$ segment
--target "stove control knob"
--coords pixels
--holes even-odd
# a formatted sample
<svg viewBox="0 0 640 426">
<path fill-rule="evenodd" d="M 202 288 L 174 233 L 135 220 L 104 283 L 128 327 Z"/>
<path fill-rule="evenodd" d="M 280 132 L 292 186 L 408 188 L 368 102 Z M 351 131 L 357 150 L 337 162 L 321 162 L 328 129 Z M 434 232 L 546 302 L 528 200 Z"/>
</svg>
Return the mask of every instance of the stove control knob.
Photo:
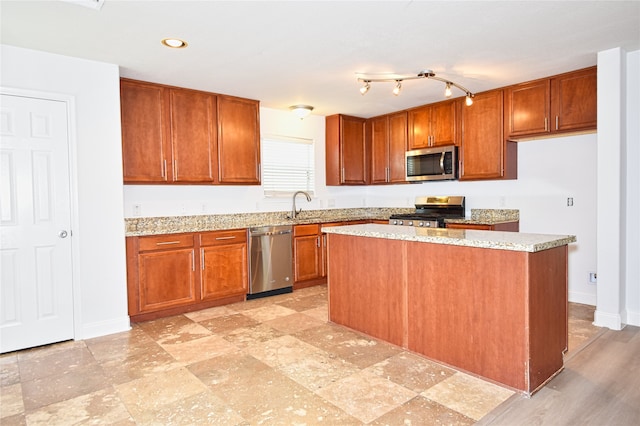
<svg viewBox="0 0 640 426">
<path fill-rule="evenodd" d="M 413 226 L 413 221 L 409 221 L 408 224 L 408 226 Z"/>
<path fill-rule="evenodd" d="M 398 223 L 398 221 L 396 220 L 392 220 L 394 221 L 390 224 L 395 225 L 399 224 Z"/>
<path fill-rule="evenodd" d="M 420 227 L 424 227 L 425 226 L 424 221 L 423 223 L 422 221 L 418 223 L 419 228 Z"/>
<path fill-rule="evenodd" d="M 431 222 L 426 222 L 425 225 L 427 227 L 431 227 Z"/>
<path fill-rule="evenodd" d="M 403 220 L 399 220 L 397 224 L 399 225 L 403 225 Z"/>
</svg>

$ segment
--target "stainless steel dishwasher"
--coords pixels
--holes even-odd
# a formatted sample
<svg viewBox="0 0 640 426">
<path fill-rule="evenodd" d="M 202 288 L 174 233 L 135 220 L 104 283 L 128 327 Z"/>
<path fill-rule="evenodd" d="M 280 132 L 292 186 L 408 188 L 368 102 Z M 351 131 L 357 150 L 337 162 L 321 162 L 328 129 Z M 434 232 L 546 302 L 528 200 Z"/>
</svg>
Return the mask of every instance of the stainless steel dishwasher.
<svg viewBox="0 0 640 426">
<path fill-rule="evenodd" d="M 270 226 L 249 228 L 249 247 L 250 257 L 249 261 L 250 277 L 250 286 L 247 299 L 251 299 L 292 292 L 293 287 L 292 242 L 292 226 Z"/>
</svg>

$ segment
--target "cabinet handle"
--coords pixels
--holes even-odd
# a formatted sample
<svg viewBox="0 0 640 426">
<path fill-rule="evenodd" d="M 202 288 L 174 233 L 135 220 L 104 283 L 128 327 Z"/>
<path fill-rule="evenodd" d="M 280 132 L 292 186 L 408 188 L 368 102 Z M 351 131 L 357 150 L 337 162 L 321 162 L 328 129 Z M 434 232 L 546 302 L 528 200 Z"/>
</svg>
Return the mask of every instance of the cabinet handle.
<svg viewBox="0 0 640 426">
<path fill-rule="evenodd" d="M 320 237 L 319 235 L 316 239 L 316 243 L 317 247 L 320 247 Z"/>
<path fill-rule="evenodd" d="M 162 178 L 166 179 L 167 177 L 167 163 L 166 159 L 163 160 L 162 173 Z"/>
<path fill-rule="evenodd" d="M 182 241 L 168 241 L 166 242 L 159 242 L 155 244 L 159 246 L 161 245 L 165 245 L 178 244 Z"/>
<path fill-rule="evenodd" d="M 545 132 L 548 131 L 548 119 L 546 116 L 544 119 L 544 130 Z"/>
<path fill-rule="evenodd" d="M 193 249 L 192 251 L 192 255 L 191 253 L 192 261 L 192 271 L 196 272 L 195 271 L 195 254 Z"/>
<path fill-rule="evenodd" d="M 204 249 L 201 248 L 200 250 L 201 252 L 201 269 L 204 270 L 205 268 L 205 254 Z"/>
<path fill-rule="evenodd" d="M 344 183 L 345 179 L 344 178 L 345 174 L 345 170 L 343 166 L 341 169 L 341 183 Z"/>
<path fill-rule="evenodd" d="M 227 240 L 234 239 L 237 237 L 235 236 L 227 236 L 225 237 L 216 237 L 216 240 Z"/>
<path fill-rule="evenodd" d="M 555 129 L 558 130 L 559 128 L 559 116 L 556 115 L 555 120 Z"/>
<path fill-rule="evenodd" d="M 177 170 L 178 169 L 177 164 L 177 160 L 174 159 L 172 163 L 173 165 L 172 169 L 173 175 L 173 179 L 174 181 L 177 180 L 178 175 Z"/>
<path fill-rule="evenodd" d="M 386 166 L 385 171 L 386 177 L 385 175 L 386 182 L 389 182 L 390 180 L 390 169 L 391 168 L 387 167 Z"/>
</svg>

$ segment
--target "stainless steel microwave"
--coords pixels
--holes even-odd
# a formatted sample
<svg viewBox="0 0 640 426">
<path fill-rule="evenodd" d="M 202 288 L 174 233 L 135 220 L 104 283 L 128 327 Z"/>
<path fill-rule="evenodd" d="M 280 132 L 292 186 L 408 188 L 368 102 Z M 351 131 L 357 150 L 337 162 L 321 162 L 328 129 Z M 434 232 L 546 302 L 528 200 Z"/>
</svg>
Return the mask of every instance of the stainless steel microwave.
<svg viewBox="0 0 640 426">
<path fill-rule="evenodd" d="M 458 153 L 456 145 L 444 146 L 408 151 L 405 153 L 406 161 L 406 181 L 412 181 L 454 180 L 458 178 Z"/>
</svg>

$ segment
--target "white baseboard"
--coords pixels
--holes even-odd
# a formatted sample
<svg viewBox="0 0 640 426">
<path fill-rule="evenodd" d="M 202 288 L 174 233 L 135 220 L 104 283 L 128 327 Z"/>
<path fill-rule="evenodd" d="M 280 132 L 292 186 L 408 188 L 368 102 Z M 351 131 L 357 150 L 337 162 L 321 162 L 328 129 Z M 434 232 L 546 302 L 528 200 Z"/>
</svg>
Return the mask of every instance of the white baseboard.
<svg viewBox="0 0 640 426">
<path fill-rule="evenodd" d="M 129 315 L 121 318 L 105 321 L 86 324 L 82 325 L 80 336 L 75 336 L 75 340 L 82 340 L 127 331 L 131 329 L 130 320 Z"/>
<path fill-rule="evenodd" d="M 640 312 L 638 311 L 627 311 L 626 320 L 626 324 L 636 326 L 640 326 Z"/>
<path fill-rule="evenodd" d="M 622 315 L 618 314 L 607 313 L 600 311 L 596 309 L 594 316 L 594 325 L 602 327 L 606 327 L 612 330 L 621 330 L 624 326 L 622 319 Z"/>
<path fill-rule="evenodd" d="M 569 302 L 589 305 L 596 306 L 596 296 L 595 294 L 580 292 L 573 292 L 569 291 L 568 298 Z"/>
</svg>

